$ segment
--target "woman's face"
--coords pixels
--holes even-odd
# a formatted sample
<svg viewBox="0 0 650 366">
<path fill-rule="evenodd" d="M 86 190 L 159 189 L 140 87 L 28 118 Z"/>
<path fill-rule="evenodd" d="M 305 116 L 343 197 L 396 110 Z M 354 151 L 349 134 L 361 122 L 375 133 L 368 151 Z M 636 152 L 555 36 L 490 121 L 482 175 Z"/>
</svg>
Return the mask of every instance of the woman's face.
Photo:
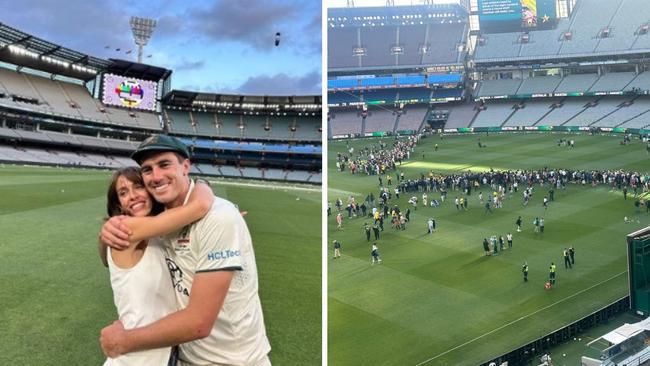
<svg viewBox="0 0 650 366">
<path fill-rule="evenodd" d="M 122 212 L 126 215 L 131 216 L 136 216 L 140 217 L 149 215 L 152 208 L 152 200 L 148 192 L 142 184 L 132 182 L 122 175 L 117 180 L 116 189 Z"/>
</svg>

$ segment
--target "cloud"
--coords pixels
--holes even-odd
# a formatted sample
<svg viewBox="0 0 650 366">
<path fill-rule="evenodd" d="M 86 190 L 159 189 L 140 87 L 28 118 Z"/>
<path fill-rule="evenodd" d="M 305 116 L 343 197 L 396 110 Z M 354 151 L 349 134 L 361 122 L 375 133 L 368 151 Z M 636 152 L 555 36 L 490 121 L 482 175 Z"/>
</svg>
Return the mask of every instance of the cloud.
<svg viewBox="0 0 650 366">
<path fill-rule="evenodd" d="M 321 55 L 322 49 L 322 17 L 319 11 L 304 28 L 304 34 L 312 35 L 306 38 L 308 49 L 308 53 L 317 55 Z"/>
<path fill-rule="evenodd" d="M 63 3 L 58 1 L 24 0 L 19 2 L 8 0 L 0 0 L 0 9 L 11 9 L 11 11 L 4 14 L 2 21 L 13 27 L 30 34 L 56 44 L 98 57 L 107 57 L 124 58 L 124 55 L 115 54 L 113 50 L 117 48 L 127 49 L 133 47 L 128 26 L 128 15 L 122 11 L 111 7 L 110 2 L 92 2 L 84 0 L 68 0 Z M 110 50 L 104 49 L 105 44 L 111 46 Z M 125 25 L 116 29 L 116 24 Z"/>
<path fill-rule="evenodd" d="M 177 63 L 171 68 L 175 71 L 193 70 L 197 70 L 202 69 L 205 65 L 205 61 L 203 60 L 193 61 L 189 61 L 184 58 L 179 62 Z"/>
<path fill-rule="evenodd" d="M 196 84 L 190 89 L 210 92 L 239 93 L 239 89 L 258 94 L 320 94 L 320 73 L 316 76 L 300 75 L 302 71 L 295 71 L 297 63 L 320 65 L 320 35 L 321 2 L 306 2 L 299 0 L 243 0 L 239 1 L 205 0 L 190 3 L 179 0 L 159 0 L 149 3 L 138 3 L 126 8 L 115 2 L 95 0 L 68 0 L 64 2 L 56 0 L 0 0 L 0 9 L 12 9 L 1 16 L 1 22 L 42 39 L 95 57 L 134 60 L 137 54 L 129 25 L 129 15 L 158 18 L 158 23 L 153 36 L 146 48 L 144 62 L 173 70 L 175 83 L 182 85 Z M 280 47 L 273 47 L 275 32 L 283 33 Z M 226 63 L 232 69 L 222 70 L 223 66 L 214 64 L 224 59 L 235 61 Z M 223 74 L 213 70 L 227 72 L 229 81 L 224 81 Z M 263 73 L 267 76 L 249 77 Z M 239 60 L 248 60 L 245 66 Z M 131 54 L 124 54 L 128 50 L 132 50 Z"/>
<path fill-rule="evenodd" d="M 286 33 L 285 25 L 289 24 L 294 19 L 298 18 L 298 6 L 289 3 L 267 2 L 262 3 L 257 0 L 240 0 L 238 1 L 218 1 L 205 9 L 195 9 L 190 12 L 194 20 L 192 24 L 193 31 L 203 35 L 215 41 L 238 41 L 248 44 L 257 49 L 269 48 L 273 46 L 273 40 L 276 32 Z"/>
<path fill-rule="evenodd" d="M 281 73 L 273 75 L 262 75 L 250 77 L 240 86 L 236 89 L 238 93 L 254 95 L 321 95 L 321 72 L 313 71 L 304 75 L 294 77 Z"/>
<path fill-rule="evenodd" d="M 217 82 L 205 85 L 193 83 L 185 84 L 180 87 L 175 87 L 172 89 L 178 90 L 194 92 L 198 92 L 218 94 L 229 94 L 234 95 L 241 94 L 240 92 L 230 87 L 223 84 Z"/>
<path fill-rule="evenodd" d="M 158 38 L 159 35 L 162 39 L 179 35 L 183 31 L 184 23 L 181 17 L 170 15 L 163 15 L 157 19 L 155 34 Z"/>
</svg>

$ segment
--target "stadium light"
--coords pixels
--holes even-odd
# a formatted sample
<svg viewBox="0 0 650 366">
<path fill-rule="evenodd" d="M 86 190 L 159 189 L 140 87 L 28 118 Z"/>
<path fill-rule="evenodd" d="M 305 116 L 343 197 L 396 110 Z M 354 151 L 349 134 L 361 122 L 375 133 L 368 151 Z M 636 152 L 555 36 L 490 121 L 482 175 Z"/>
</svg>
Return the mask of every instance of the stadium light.
<svg viewBox="0 0 650 366">
<path fill-rule="evenodd" d="M 147 44 L 151 37 L 156 26 L 157 22 L 155 19 L 143 18 L 132 16 L 130 19 L 130 23 L 135 43 L 138 45 L 138 63 L 142 62 L 143 49 Z"/>
</svg>

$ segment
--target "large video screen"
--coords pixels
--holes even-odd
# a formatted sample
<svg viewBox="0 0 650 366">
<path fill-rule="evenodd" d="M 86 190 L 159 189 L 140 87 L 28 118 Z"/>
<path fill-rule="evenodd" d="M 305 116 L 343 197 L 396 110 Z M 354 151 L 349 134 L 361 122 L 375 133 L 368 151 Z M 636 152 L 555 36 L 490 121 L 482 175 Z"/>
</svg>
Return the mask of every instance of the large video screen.
<svg viewBox="0 0 650 366">
<path fill-rule="evenodd" d="M 157 82 L 132 78 L 111 74 L 105 74 L 103 82 L 103 91 L 102 100 L 104 104 L 130 108 L 154 111 L 156 107 L 156 98 Z"/>
<path fill-rule="evenodd" d="M 513 32 L 523 30 L 546 29 L 552 28 L 556 23 L 556 0 L 478 0 L 480 29 L 485 33 L 496 32 Z"/>
</svg>

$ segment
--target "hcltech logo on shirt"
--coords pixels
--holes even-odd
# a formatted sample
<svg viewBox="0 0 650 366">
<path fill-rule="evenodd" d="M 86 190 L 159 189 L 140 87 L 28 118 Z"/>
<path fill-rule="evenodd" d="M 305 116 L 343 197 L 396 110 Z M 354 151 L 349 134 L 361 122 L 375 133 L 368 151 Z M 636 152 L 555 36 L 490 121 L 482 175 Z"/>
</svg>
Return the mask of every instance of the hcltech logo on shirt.
<svg viewBox="0 0 650 366">
<path fill-rule="evenodd" d="M 240 250 L 233 250 L 225 249 L 227 250 L 216 251 L 212 252 L 207 255 L 207 259 L 212 261 L 228 259 L 228 258 L 239 257 L 241 254 Z"/>
</svg>

